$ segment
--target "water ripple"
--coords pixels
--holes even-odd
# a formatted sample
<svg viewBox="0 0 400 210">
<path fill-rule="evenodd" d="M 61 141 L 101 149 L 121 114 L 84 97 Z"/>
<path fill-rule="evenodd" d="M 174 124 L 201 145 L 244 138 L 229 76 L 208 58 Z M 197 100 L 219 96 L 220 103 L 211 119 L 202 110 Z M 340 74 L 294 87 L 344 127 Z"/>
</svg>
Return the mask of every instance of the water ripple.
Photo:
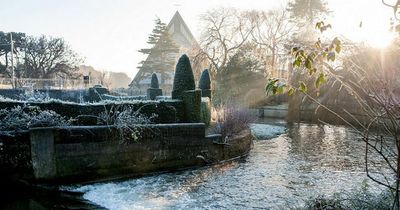
<svg viewBox="0 0 400 210">
<path fill-rule="evenodd" d="M 330 195 L 339 191 L 350 190 L 356 187 L 366 178 L 363 159 L 364 145 L 354 133 L 343 127 L 337 126 L 321 126 L 302 124 L 288 128 L 288 133 L 267 141 L 256 141 L 253 150 L 247 158 L 237 161 L 209 167 L 158 175 L 123 181 L 80 186 L 69 186 L 70 190 L 84 192 L 84 198 L 109 209 L 245 209 L 263 209 L 268 208 L 277 209 L 295 207 L 303 204 L 305 199 L 323 194 Z"/>
</svg>

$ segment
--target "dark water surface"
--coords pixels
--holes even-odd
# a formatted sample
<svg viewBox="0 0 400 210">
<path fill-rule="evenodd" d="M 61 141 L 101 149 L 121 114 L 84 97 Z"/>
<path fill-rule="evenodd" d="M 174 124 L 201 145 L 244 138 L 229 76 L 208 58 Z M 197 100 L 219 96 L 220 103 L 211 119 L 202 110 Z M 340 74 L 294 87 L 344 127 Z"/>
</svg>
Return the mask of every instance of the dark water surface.
<svg viewBox="0 0 400 210">
<path fill-rule="evenodd" d="M 297 124 L 288 127 L 287 133 L 273 139 L 254 142 L 254 147 L 249 156 L 245 159 L 215 166 L 151 176 L 135 179 L 78 186 L 65 186 L 61 189 L 84 193 L 83 198 L 100 206 L 111 209 L 252 209 L 283 209 L 298 207 L 304 204 L 306 199 L 320 195 L 331 195 L 336 192 L 346 191 L 357 188 L 367 178 L 364 172 L 364 144 L 358 136 L 344 127 L 336 126 L 321 126 L 305 124 Z M 375 184 L 370 182 L 371 190 L 379 191 Z M 381 170 L 379 160 L 376 158 L 377 170 Z"/>
</svg>

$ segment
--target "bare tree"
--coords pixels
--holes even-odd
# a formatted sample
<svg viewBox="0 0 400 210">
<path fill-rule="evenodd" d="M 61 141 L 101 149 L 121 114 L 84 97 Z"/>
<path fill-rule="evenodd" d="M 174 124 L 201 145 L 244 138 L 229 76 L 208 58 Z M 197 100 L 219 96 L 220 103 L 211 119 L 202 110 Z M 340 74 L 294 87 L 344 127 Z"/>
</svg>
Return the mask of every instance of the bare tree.
<svg viewBox="0 0 400 210">
<path fill-rule="evenodd" d="M 392 3 L 391 5 L 391 2 L 387 0 L 381 0 L 384 5 L 392 8 L 393 10 L 393 15 L 398 21 L 399 19 L 398 14 L 398 10 L 400 7 L 400 0 L 396 0 L 396 3 Z"/>
<path fill-rule="evenodd" d="M 265 48 L 268 58 L 265 60 L 270 72 L 277 70 L 277 65 L 279 58 L 287 56 L 288 49 L 286 45 L 289 41 L 290 37 L 296 29 L 296 25 L 290 20 L 289 12 L 284 8 L 279 8 L 274 10 L 256 12 L 258 11 L 253 11 L 254 21 L 255 19 L 255 27 L 251 34 L 252 40 L 263 48 Z M 268 72 L 264 72 L 265 75 L 268 75 Z"/>
<path fill-rule="evenodd" d="M 25 51 L 25 66 L 26 70 L 23 74 L 24 77 L 37 78 L 50 78 L 58 76 L 59 77 L 75 77 L 81 60 L 75 52 L 71 50 L 69 46 L 63 39 L 59 38 L 54 38 L 43 36 L 37 38 L 35 37 L 27 37 Z"/>
<path fill-rule="evenodd" d="M 368 178 L 390 190 L 393 196 L 393 204 L 392 209 L 400 209 L 400 129 L 400 82 L 396 76 L 400 73 L 398 58 L 400 51 L 396 43 L 390 48 L 383 51 L 360 48 L 353 46 L 351 50 L 346 49 L 346 54 L 339 54 L 342 47 L 341 41 L 336 38 L 329 44 L 323 44 L 319 39 L 312 50 L 308 46 L 292 49 L 294 57 L 293 67 L 304 76 L 290 84 L 282 84 L 274 79 L 269 82 L 267 89 L 273 92 L 281 92 L 283 86 L 288 87 L 288 93 L 298 93 L 294 96 L 306 98 L 318 106 L 315 111 L 321 110 L 323 114 L 317 116 L 318 118 L 330 115 L 337 118 L 343 123 L 359 133 L 365 143 L 365 167 Z M 337 104 L 324 103 L 323 98 L 331 98 L 335 96 L 330 91 L 330 88 L 345 94 Z M 326 84 L 324 94 L 315 94 L 321 84 Z M 371 156 L 378 157 L 381 161 L 372 160 Z M 331 61 L 337 61 L 340 65 L 332 65 Z M 318 64 L 322 61 L 324 68 L 319 68 Z M 323 22 L 319 26 L 324 26 Z M 312 88 L 315 84 L 316 88 Z"/>
<path fill-rule="evenodd" d="M 207 58 L 210 64 L 210 70 L 211 76 L 215 79 L 217 73 L 222 72 L 228 61 L 230 56 L 234 55 L 237 50 L 248 40 L 251 35 L 252 31 L 255 27 L 250 13 L 246 12 L 239 12 L 238 10 L 229 8 L 217 8 L 209 11 L 201 17 L 204 27 L 204 31 L 202 33 L 200 43 L 202 50 L 199 50 L 196 57 L 200 59 Z"/>
</svg>

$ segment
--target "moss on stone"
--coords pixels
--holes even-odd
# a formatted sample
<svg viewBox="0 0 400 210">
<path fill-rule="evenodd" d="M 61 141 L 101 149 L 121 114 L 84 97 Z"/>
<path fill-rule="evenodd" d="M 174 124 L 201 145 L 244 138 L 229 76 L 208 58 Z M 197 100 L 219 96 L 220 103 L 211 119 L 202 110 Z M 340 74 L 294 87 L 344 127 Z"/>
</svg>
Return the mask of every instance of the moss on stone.
<svg viewBox="0 0 400 210">
<path fill-rule="evenodd" d="M 180 57 L 180 58 L 176 66 L 172 95 L 172 99 L 182 99 L 182 95 L 184 91 L 190 90 L 194 90 L 195 88 L 195 84 L 194 77 L 189 58 L 186 54 L 185 54 Z"/>
</svg>

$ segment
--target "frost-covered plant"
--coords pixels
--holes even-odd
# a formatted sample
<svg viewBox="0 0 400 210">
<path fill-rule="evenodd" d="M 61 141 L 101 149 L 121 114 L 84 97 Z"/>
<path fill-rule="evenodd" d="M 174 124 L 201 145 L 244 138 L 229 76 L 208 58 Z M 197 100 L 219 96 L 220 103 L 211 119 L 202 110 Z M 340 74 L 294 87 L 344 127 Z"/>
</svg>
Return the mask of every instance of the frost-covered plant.
<svg viewBox="0 0 400 210">
<path fill-rule="evenodd" d="M 60 116 L 60 115 L 55 112 L 51 110 L 43 110 L 45 111 L 41 111 L 36 115 L 31 117 L 31 119 L 29 122 L 28 127 L 42 127 L 61 126 L 66 126 L 70 124 L 70 121 L 65 117 Z"/>
<path fill-rule="evenodd" d="M 27 92 L 23 93 L 25 94 L 20 94 L 18 98 L 22 101 L 33 102 L 45 102 L 50 100 L 50 98 L 47 93 L 36 91 L 31 91 Z"/>
<path fill-rule="evenodd" d="M 146 116 L 140 113 L 140 109 L 138 110 L 134 110 L 130 107 L 127 107 L 119 113 L 115 120 L 114 124 L 117 125 L 124 125 L 143 124 L 148 124 L 152 123 L 152 121 L 156 116 L 156 114 L 153 114 L 149 117 Z"/>
<path fill-rule="evenodd" d="M 17 106 L 17 107 L 10 109 L 1 109 L 0 112 L 0 129 L 2 132 L 5 131 L 14 131 L 27 130 L 28 128 L 28 124 L 30 119 L 30 115 L 24 111 L 24 110 L 21 106 Z"/>
<path fill-rule="evenodd" d="M 105 125 L 121 125 L 121 126 L 125 125 L 127 126 L 137 124 L 148 124 L 152 123 L 152 121 L 158 115 L 153 114 L 152 116 L 148 117 L 140 113 L 140 108 L 136 110 L 129 106 L 121 106 L 115 105 L 117 106 L 112 106 L 110 109 L 100 113 L 98 119 L 98 124 Z"/>
<path fill-rule="evenodd" d="M 360 189 L 356 189 L 352 191 L 348 192 L 336 193 L 331 197 L 319 196 L 316 198 L 306 201 L 305 206 L 301 209 L 310 210 L 343 210 L 362 209 L 366 210 L 385 209 L 393 209 L 392 205 L 394 197 L 387 189 L 380 193 L 374 193 L 370 191 L 364 182 Z"/>
<path fill-rule="evenodd" d="M 223 137 L 225 139 L 238 134 L 244 130 L 249 129 L 250 123 L 254 121 L 254 119 L 248 111 L 242 108 L 232 105 L 224 105 L 226 106 L 221 106 L 214 109 L 213 118 L 212 120 L 215 121 L 214 129 L 213 129 L 215 133 L 220 133 Z"/>
<path fill-rule="evenodd" d="M 63 126 L 69 125 L 71 121 L 64 117 L 60 116 L 60 115 L 53 111 L 47 110 L 42 110 L 36 106 L 17 106 L 10 109 L 0 109 L 0 133 L 11 133 L 9 132 L 28 130 L 29 128 L 36 127 Z"/>
<path fill-rule="evenodd" d="M 132 139 L 137 142 L 141 137 L 141 135 L 143 128 L 136 125 L 141 124 L 149 124 L 153 123 L 153 120 L 158 116 L 155 114 L 153 114 L 149 117 L 141 113 L 140 112 L 141 108 L 135 110 L 129 106 L 114 106 L 109 110 L 107 110 L 99 114 L 98 120 L 98 124 L 107 125 L 114 125 L 118 132 L 121 142 L 124 143 L 126 139 Z"/>
</svg>

